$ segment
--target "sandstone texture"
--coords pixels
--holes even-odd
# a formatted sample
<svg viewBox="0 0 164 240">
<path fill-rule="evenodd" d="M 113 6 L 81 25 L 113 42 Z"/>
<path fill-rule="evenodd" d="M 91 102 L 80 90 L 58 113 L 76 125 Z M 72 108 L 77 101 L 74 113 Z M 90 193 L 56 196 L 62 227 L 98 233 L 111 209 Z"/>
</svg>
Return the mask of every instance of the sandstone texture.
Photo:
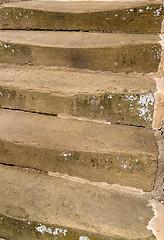
<svg viewBox="0 0 164 240">
<path fill-rule="evenodd" d="M 1 6 L 0 13 L 0 29 L 19 29 L 58 30 L 70 30 L 97 31 L 120 32 L 156 33 L 160 33 L 163 16 L 163 3 L 161 2 L 150 1 L 116 2 L 115 3 L 106 1 L 107 2 L 99 1 L 95 2 L 83 1 L 79 2 L 43 1 L 30 1 L 22 2 L 8 3 Z"/>
<path fill-rule="evenodd" d="M 85 178 L 94 181 L 113 183 L 141 188 L 145 191 L 149 191 L 153 189 L 156 172 L 158 151 L 152 129 L 148 129 L 114 125 L 67 119 L 63 119 L 56 117 L 47 116 L 10 110 L 0 110 L 0 141 L 1 163 L 11 164 L 23 167 L 27 167 L 47 171 L 66 173 L 70 175 Z"/>
<path fill-rule="evenodd" d="M 82 69 L 98 70 L 116 72 L 140 72 L 145 73 L 152 72 L 156 72 L 161 58 L 161 47 L 159 43 L 160 38 L 156 35 L 134 34 L 124 34 L 102 33 L 71 32 L 34 31 L 14 31 L 0 30 L 0 63 L 6 63 L 24 65 L 31 65 L 54 66 Z"/>
<path fill-rule="evenodd" d="M 88 184 L 74 182 L 59 178 L 51 177 L 45 174 L 34 171 L 28 171 L 5 166 L 0 166 L 0 182 L 1 186 L 0 191 L 0 212 L 4 215 L 0 215 L 0 233 L 2 237 L 10 240 L 15 239 L 19 240 L 44 239 L 54 239 L 55 236 L 58 239 L 74 240 L 85 239 L 95 240 L 99 239 L 106 240 L 155 240 L 151 231 L 146 229 L 149 221 L 153 216 L 152 210 L 148 203 L 149 198 L 135 193 L 130 193 L 107 188 L 102 188 Z M 12 220 L 13 217 L 19 221 Z"/>
<path fill-rule="evenodd" d="M 163 34 L 159 35 L 164 15 L 163 6 L 163 1 L 98 1 L 94 2 L 90 1 L 24 1 L 5 3 L 0 0 L 0 187 L 0 240 L 161 240 L 163 215 L 158 213 L 164 198 L 163 193 L 164 126 L 160 124 L 164 116 L 163 79 L 164 63 L 163 44 Z M 153 203 L 152 198 L 161 203 L 159 209 L 157 202 Z"/>
<path fill-rule="evenodd" d="M 3 108 L 16 109 L 47 114 L 72 116 L 86 118 L 94 120 L 107 121 L 113 123 L 133 125 L 140 126 L 151 127 L 153 119 L 154 105 L 154 93 L 156 90 L 155 81 L 149 76 L 145 76 L 142 74 L 117 74 L 94 72 L 85 72 L 51 69 L 28 67 L 4 66 L 3 64 L 0 68 L 0 106 Z"/>
</svg>

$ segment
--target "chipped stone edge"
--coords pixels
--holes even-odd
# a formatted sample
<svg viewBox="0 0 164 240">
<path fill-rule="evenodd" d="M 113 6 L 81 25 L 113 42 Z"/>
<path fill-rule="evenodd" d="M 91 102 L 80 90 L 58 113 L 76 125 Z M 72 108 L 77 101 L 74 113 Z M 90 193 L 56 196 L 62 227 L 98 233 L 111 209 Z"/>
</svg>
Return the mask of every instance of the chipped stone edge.
<svg viewBox="0 0 164 240">
<path fill-rule="evenodd" d="M 48 172 L 48 175 L 52 177 L 61 178 L 66 180 L 75 182 L 83 184 L 88 184 L 93 186 L 97 186 L 98 187 L 112 190 L 119 191 L 131 194 L 140 195 L 142 195 L 147 194 L 141 189 L 140 189 L 132 187 L 126 186 L 122 186 L 118 184 L 109 184 L 105 182 L 92 182 L 92 181 L 77 177 L 73 177 L 67 174 L 63 174 L 56 172 Z"/>
<path fill-rule="evenodd" d="M 154 214 L 153 218 L 149 221 L 147 228 L 147 229 L 152 231 L 157 240 L 163 240 L 164 238 L 164 230 L 163 226 L 164 222 L 164 205 L 161 203 L 155 200 L 149 200 L 149 206 L 151 206 L 153 210 Z"/>
</svg>

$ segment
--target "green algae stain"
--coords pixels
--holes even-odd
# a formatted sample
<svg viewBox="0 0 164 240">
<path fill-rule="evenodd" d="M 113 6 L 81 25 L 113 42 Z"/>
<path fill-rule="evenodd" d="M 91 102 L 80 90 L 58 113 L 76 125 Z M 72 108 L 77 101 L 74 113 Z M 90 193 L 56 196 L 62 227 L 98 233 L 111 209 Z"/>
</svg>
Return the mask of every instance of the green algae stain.
<svg viewBox="0 0 164 240">
<path fill-rule="evenodd" d="M 29 221 L 22 221 L 10 218 L 0 214 L 0 240 L 53 240 L 126 240 L 125 238 L 121 238 L 116 236 L 104 236 L 97 234 L 93 234 L 82 230 L 67 228 L 59 226 L 56 226 L 48 224 L 40 223 Z"/>
</svg>

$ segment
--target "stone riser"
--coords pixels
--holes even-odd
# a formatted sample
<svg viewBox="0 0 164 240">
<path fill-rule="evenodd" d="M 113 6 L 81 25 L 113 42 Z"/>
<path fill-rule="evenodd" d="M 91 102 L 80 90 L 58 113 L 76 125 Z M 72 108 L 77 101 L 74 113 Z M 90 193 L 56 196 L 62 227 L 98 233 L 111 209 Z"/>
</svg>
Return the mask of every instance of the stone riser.
<svg viewBox="0 0 164 240">
<path fill-rule="evenodd" d="M 0 86 L 0 104 L 1 108 L 15 109 L 19 110 L 23 110 L 31 112 L 41 113 L 53 115 L 66 116 L 73 116 L 79 118 L 85 118 L 93 120 L 104 121 L 110 122 L 114 124 L 121 124 L 138 126 L 142 126 L 151 128 L 152 126 L 154 105 L 154 97 L 152 93 L 138 94 L 129 94 L 131 95 L 123 94 L 112 94 L 108 92 L 104 95 L 86 95 L 88 94 L 69 96 L 67 97 L 55 95 L 55 94 L 39 92 L 32 90 L 21 90 L 10 88 L 5 88 Z"/>
<path fill-rule="evenodd" d="M 69 2 L 35 2 L 31 1 L 27 3 L 12 3 L 4 5 L 0 10 L 0 29 L 22 29 L 55 30 L 75 30 L 92 31 L 125 32 L 132 33 L 136 32 L 141 33 L 159 33 L 161 29 L 161 24 L 163 17 L 163 4 L 160 2 L 133 2 L 129 3 L 121 2 L 116 3 L 104 2 L 102 6 L 101 2 L 84 3 L 80 2 L 73 3 Z"/>
<path fill-rule="evenodd" d="M 155 179 L 155 174 L 157 166 L 157 159 L 151 156 L 147 156 L 143 154 L 136 154 L 114 153 L 110 152 L 105 154 L 88 152 L 89 153 L 82 152 L 78 152 L 72 151 L 63 147 L 62 150 L 32 147 L 25 144 L 21 145 L 0 140 L 1 163 L 10 164 L 26 168 L 37 169 L 41 171 L 49 172 L 50 171 L 55 172 L 59 172 L 63 174 L 68 174 L 72 176 L 84 178 L 92 181 L 105 182 L 112 184 L 119 184 L 123 186 L 129 186 L 139 188 L 141 188 L 145 191 L 149 191 L 153 190 L 154 183 Z"/>
</svg>

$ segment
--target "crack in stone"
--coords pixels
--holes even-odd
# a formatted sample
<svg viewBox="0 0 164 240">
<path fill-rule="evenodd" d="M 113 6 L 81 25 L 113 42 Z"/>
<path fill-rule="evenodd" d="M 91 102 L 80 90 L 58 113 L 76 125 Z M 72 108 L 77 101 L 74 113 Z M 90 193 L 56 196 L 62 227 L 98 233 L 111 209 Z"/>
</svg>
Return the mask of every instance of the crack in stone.
<svg viewBox="0 0 164 240">
<path fill-rule="evenodd" d="M 58 114 L 53 114 L 41 112 L 27 110 L 23 110 L 19 108 L 13 108 L 1 107 L 0 105 L 0 109 L 8 110 L 15 111 L 19 111 L 29 113 L 31 113 L 43 115 L 52 116 L 56 117 L 57 115 Z"/>
<path fill-rule="evenodd" d="M 101 120 L 91 119 L 83 117 L 77 117 L 66 115 L 54 114 L 42 112 L 33 111 L 20 109 L 21 108 L 12 108 L 4 107 L 0 106 L 0 109 L 8 110 L 13 111 L 19 111 L 27 113 L 36 114 L 45 115 L 54 117 L 58 117 L 64 119 L 69 119 L 83 121 L 96 123 L 107 124 L 111 124 L 111 122 L 109 122 Z M 125 124 L 115 123 L 115 124 L 113 123 L 112 125 L 115 125 L 126 126 L 140 128 L 151 129 L 151 128 L 140 125 L 130 124 Z"/>
</svg>

